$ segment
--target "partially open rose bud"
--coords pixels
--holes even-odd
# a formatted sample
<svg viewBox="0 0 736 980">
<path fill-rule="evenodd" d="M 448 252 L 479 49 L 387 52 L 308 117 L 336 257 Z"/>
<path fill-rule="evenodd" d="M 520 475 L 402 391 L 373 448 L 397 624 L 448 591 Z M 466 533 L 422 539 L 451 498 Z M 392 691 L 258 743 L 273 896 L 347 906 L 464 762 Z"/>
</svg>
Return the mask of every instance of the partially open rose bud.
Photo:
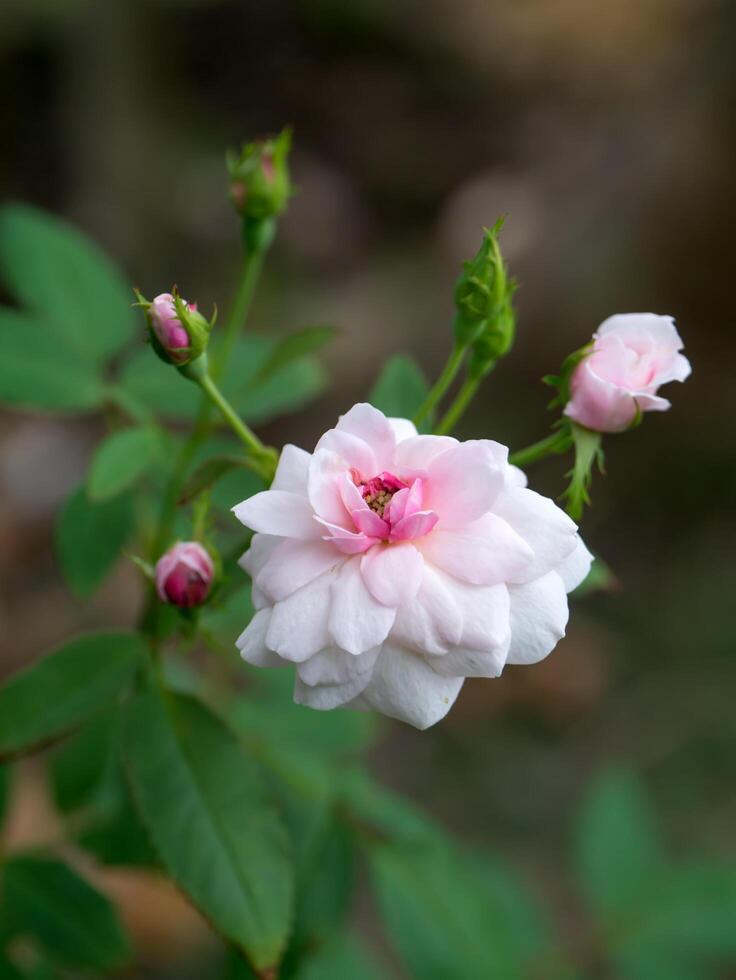
<svg viewBox="0 0 736 980">
<path fill-rule="evenodd" d="M 156 564 L 155 575 L 157 592 L 162 601 L 183 608 L 188 608 L 200 605 L 205 601 L 210 591 L 215 571 L 213 560 L 201 544 L 194 542 L 179 542 L 167 551 Z"/>
<path fill-rule="evenodd" d="M 158 356 L 167 363 L 182 366 L 199 357 L 206 349 L 213 323 L 209 322 L 198 312 L 196 303 L 189 303 L 180 296 L 175 287 L 172 293 L 161 293 L 150 303 L 136 291 L 139 305 L 145 310 L 149 328 L 151 343 Z"/>
<path fill-rule="evenodd" d="M 613 315 L 603 322 L 594 335 L 590 348 L 575 367 L 569 382 L 570 398 L 563 413 L 585 428 L 601 432 L 620 432 L 632 425 L 643 412 L 668 410 L 671 403 L 657 394 L 660 385 L 673 381 L 685 381 L 691 370 L 688 359 L 681 352 L 683 343 L 670 316 L 643 313 Z"/>
</svg>

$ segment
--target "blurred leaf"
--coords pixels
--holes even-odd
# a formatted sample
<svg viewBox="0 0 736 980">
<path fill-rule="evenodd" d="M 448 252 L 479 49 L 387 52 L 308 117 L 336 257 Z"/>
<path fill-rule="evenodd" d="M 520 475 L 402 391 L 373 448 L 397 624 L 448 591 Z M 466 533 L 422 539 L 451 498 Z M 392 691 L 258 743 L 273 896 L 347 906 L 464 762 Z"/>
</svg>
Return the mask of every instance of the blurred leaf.
<svg viewBox="0 0 736 980">
<path fill-rule="evenodd" d="M 203 491 L 211 487 L 223 476 L 235 469 L 245 468 L 246 463 L 243 456 L 231 455 L 220 455 L 211 458 L 200 464 L 190 476 L 180 494 L 178 501 L 180 505 L 186 504 Z"/>
<path fill-rule="evenodd" d="M 147 470 L 156 457 L 159 446 L 158 432 L 153 428 L 148 426 L 124 428 L 107 436 L 99 446 L 92 460 L 87 485 L 87 492 L 93 502 L 102 502 L 115 496 L 132 486 Z"/>
<path fill-rule="evenodd" d="M 410 975 L 418 980 L 513 980 L 527 976 L 526 963 L 534 939 L 529 935 L 527 948 L 510 930 L 508 910 L 487 874 L 482 861 L 466 857 L 440 840 L 430 845 L 412 847 L 383 844 L 371 848 L 371 865 L 382 920 L 407 966 Z"/>
<path fill-rule="evenodd" d="M 326 765 L 325 770 L 332 785 L 323 783 L 319 776 L 317 782 L 292 777 L 287 773 L 285 778 L 274 780 L 274 787 L 291 841 L 295 868 L 295 912 L 290 944 L 283 971 L 288 975 L 293 964 L 300 962 L 305 952 L 317 948 L 332 936 L 340 933 L 349 914 L 355 879 L 355 845 L 353 835 L 338 810 L 336 792 L 339 781 L 337 773 Z M 295 761 L 303 776 L 305 757 L 302 753 Z"/>
<path fill-rule="evenodd" d="M 580 598 L 591 593 L 599 591 L 612 591 L 616 589 L 619 584 L 617 579 L 610 567 L 601 559 L 601 558 L 597 557 L 594 560 L 586 577 L 577 587 L 573 593 L 576 598 Z"/>
<path fill-rule="evenodd" d="M 312 357 L 302 357 L 285 365 L 259 384 L 256 377 L 273 350 L 276 342 L 273 338 L 249 334 L 240 338 L 234 347 L 222 380 L 222 388 L 236 410 L 249 422 L 262 422 L 300 407 L 323 388 L 325 379 L 323 367 Z M 125 364 L 119 384 L 155 413 L 171 419 L 192 419 L 198 410 L 200 395 L 197 386 L 183 378 L 178 372 L 146 350 L 135 355 Z"/>
<path fill-rule="evenodd" d="M 131 496 L 123 494 L 103 503 L 92 503 L 87 497 L 85 487 L 80 487 L 68 499 L 58 516 L 55 532 L 55 541 L 58 559 L 65 577 L 72 590 L 81 598 L 87 598 L 100 584 L 119 556 L 131 533 L 133 522 L 133 500 Z"/>
<path fill-rule="evenodd" d="M 112 766 L 116 747 L 118 712 L 110 709 L 92 719 L 78 732 L 59 746 L 50 758 L 49 771 L 55 804 L 62 813 L 67 814 L 89 805 L 100 792 L 100 787 Z"/>
<path fill-rule="evenodd" d="M 9 797 L 10 775 L 10 766 L 0 764 L 0 830 L 1 832 Z"/>
<path fill-rule="evenodd" d="M 317 350 L 332 340 L 338 334 L 335 327 L 322 325 L 305 327 L 279 339 L 258 374 L 258 382 L 261 383 L 280 369 L 291 362 Z"/>
<path fill-rule="evenodd" d="M 582 807 L 577 829 L 576 847 L 578 872 L 584 892 L 593 907 L 612 914 L 624 914 L 663 868 L 660 840 L 649 803 L 639 781 L 632 773 L 613 771 L 598 777 L 594 782 Z"/>
<path fill-rule="evenodd" d="M 388 416 L 411 419 L 428 394 L 429 387 L 421 370 L 412 359 L 404 355 L 397 355 L 387 361 L 368 398 L 369 402 Z"/>
<path fill-rule="evenodd" d="M 0 952 L 0 980 L 24 980 L 24 975 L 20 973 L 16 967 Z"/>
<path fill-rule="evenodd" d="M 156 847 L 170 875 L 223 935 L 243 949 L 257 970 L 275 966 L 285 947 L 291 922 L 292 880 L 287 851 L 287 838 L 274 807 L 268 799 L 259 769 L 226 727 L 200 703 L 186 696 L 168 695 L 165 700 L 156 692 L 141 693 L 129 706 L 126 716 L 126 756 L 135 799 Z"/>
<path fill-rule="evenodd" d="M 296 975 L 296 980 L 349 980 L 383 980 L 387 974 L 375 961 L 370 953 L 359 940 L 349 934 L 337 937 L 317 953 L 304 959 L 303 963 Z"/>
<path fill-rule="evenodd" d="M 132 804 L 129 788 L 123 774 L 120 753 L 120 712 L 116 710 L 105 712 L 88 723 L 76 734 L 62 744 L 51 756 L 50 775 L 55 803 L 63 814 L 74 814 L 77 818 L 72 828 L 79 824 L 79 811 L 83 810 L 82 830 L 74 832 L 74 839 L 79 846 L 91 853 L 104 865 L 146 867 L 156 863 L 155 855 L 139 817 Z"/>
<path fill-rule="evenodd" d="M 0 758 L 21 754 L 62 737 L 118 698 L 140 665 L 145 651 L 143 639 L 138 634 L 105 632 L 84 635 L 74 639 L 36 664 L 12 676 L 0 689 Z"/>
<path fill-rule="evenodd" d="M 233 402 L 246 421 L 253 423 L 263 423 L 279 416 L 293 412 L 307 404 L 323 391 L 326 385 L 326 371 L 317 359 L 309 357 L 303 357 L 284 366 L 249 391 L 242 387 L 239 391 L 233 393 Z"/>
<path fill-rule="evenodd" d="M 124 785 L 120 797 L 114 810 L 108 805 L 102 817 L 75 835 L 75 841 L 80 847 L 93 855 L 100 864 L 113 867 L 147 868 L 159 866 L 158 858 L 151 844 L 147 833 Z"/>
<path fill-rule="evenodd" d="M 47 326 L 35 319 L 12 310 L 0 308 L 0 347 L 2 354 L 0 361 L 0 400 L 26 408 L 59 411 L 88 411 L 97 407 L 103 399 L 103 389 L 94 367 L 83 360 L 61 340 L 55 337 Z"/>
<path fill-rule="evenodd" d="M 36 209 L 21 205 L 7 205 L 0 212 L 0 272 L 5 283 L 18 300 L 39 316 L 53 333 L 64 339 L 81 359 L 99 363 L 114 354 L 132 337 L 136 327 L 136 318 L 131 307 L 132 294 L 119 271 L 91 240 L 67 223 Z"/>
<path fill-rule="evenodd" d="M 70 965 L 105 970 L 119 968 L 130 955 L 129 946 L 113 904 L 67 866 L 58 861 L 25 856 L 11 858 L 4 864 L 2 884 L 4 900 L 21 933 L 32 934 L 55 959 Z"/>
<path fill-rule="evenodd" d="M 255 696 L 235 699 L 229 712 L 229 718 L 238 731 L 261 739 L 269 745 L 297 749 L 323 757 L 344 758 L 366 750 L 374 741 L 378 728 L 375 717 L 370 714 L 345 710 L 329 712 L 317 712 L 293 702 L 294 677 L 291 670 L 283 669 L 261 674 L 256 678 Z M 235 596 L 243 607 L 241 631 L 248 625 L 244 597 Z"/>
</svg>

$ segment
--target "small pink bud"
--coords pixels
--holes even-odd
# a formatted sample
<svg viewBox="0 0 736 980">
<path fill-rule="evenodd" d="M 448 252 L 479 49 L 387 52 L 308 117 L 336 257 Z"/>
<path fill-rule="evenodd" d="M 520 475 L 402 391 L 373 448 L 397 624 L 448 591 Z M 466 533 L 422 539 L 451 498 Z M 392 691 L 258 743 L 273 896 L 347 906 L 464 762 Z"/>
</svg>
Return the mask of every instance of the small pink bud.
<svg viewBox="0 0 736 980">
<path fill-rule="evenodd" d="M 206 599 L 210 590 L 214 574 L 214 563 L 205 549 L 198 542 L 179 542 L 168 550 L 157 562 L 155 570 L 156 586 L 161 601 L 185 608 L 201 605 Z"/>
<path fill-rule="evenodd" d="M 177 315 L 174 303 L 174 298 L 171 293 L 164 293 L 157 296 L 151 304 L 148 312 L 152 328 L 160 345 L 169 356 L 174 363 L 182 363 L 188 360 L 187 348 L 190 344 L 189 335 Z M 196 311 L 196 304 L 186 304 L 191 311 Z"/>
</svg>

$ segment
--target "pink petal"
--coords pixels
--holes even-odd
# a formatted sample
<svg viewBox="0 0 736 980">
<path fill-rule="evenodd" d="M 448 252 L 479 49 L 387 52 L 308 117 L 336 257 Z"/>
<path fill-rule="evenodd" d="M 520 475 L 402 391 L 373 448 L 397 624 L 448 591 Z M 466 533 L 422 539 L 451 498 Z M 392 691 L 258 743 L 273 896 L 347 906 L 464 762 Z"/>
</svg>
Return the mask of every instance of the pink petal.
<svg viewBox="0 0 736 980">
<path fill-rule="evenodd" d="M 270 490 L 280 490 L 307 495 L 307 489 L 310 454 L 292 444 L 288 444 L 283 447 L 274 478 Z"/>
<path fill-rule="evenodd" d="M 515 586 L 510 589 L 511 605 L 511 645 L 507 661 L 511 664 L 530 664 L 538 662 L 549 654 L 564 635 L 568 617 L 568 604 L 562 579 L 554 571 L 525 585 Z"/>
<path fill-rule="evenodd" d="M 422 653 L 444 654 L 461 640 L 463 621 L 461 611 L 451 590 L 447 586 L 440 573 L 425 563 L 421 586 L 414 599 L 399 608 L 391 634 L 393 641 Z"/>
<path fill-rule="evenodd" d="M 330 531 L 329 535 L 322 538 L 345 554 L 357 554 L 366 551 L 379 540 L 368 536 L 362 532 L 353 532 L 318 518 L 318 522 Z"/>
<path fill-rule="evenodd" d="M 532 561 L 509 577 L 507 581 L 526 582 L 545 574 L 558 565 L 575 550 L 577 539 L 577 528 L 574 522 L 550 499 L 528 489 L 516 488 L 507 491 L 498 498 L 494 507 L 495 513 L 511 526 L 533 550 L 534 556 Z"/>
<path fill-rule="evenodd" d="M 283 599 L 343 560 L 341 554 L 329 543 L 322 540 L 306 541 L 288 539 L 280 542 L 271 552 L 267 561 L 255 578 L 257 586 L 275 602 Z"/>
<path fill-rule="evenodd" d="M 432 534 L 422 539 L 419 545 L 426 560 L 458 579 L 471 584 L 488 586 L 503 583 L 523 573 L 533 558 L 533 551 L 522 537 L 513 530 L 506 521 L 494 514 L 486 514 L 479 520 L 462 528 L 447 531 L 436 528 Z"/>
<path fill-rule="evenodd" d="M 445 716 L 456 699 L 463 683 L 463 677 L 444 678 L 438 675 L 420 655 L 386 642 L 383 646 L 373 671 L 370 682 L 362 693 L 362 700 L 381 713 L 410 724 L 419 729 L 426 729 Z"/>
<path fill-rule="evenodd" d="M 439 519 L 438 515 L 432 511 L 422 511 L 408 515 L 391 528 L 390 541 L 408 540 L 422 537 L 430 532 L 436 525 Z"/>
<path fill-rule="evenodd" d="M 427 481 L 424 490 L 424 509 L 431 510 L 438 514 L 443 528 L 455 528 L 473 522 L 489 511 L 498 492 L 502 489 L 504 482 L 503 472 L 490 449 L 481 442 L 465 442 L 438 456 L 429 464 Z"/>
<path fill-rule="evenodd" d="M 388 538 L 390 527 L 377 513 L 366 506 L 360 509 L 350 512 L 356 527 L 361 531 L 368 535 L 380 539 Z"/>
<path fill-rule="evenodd" d="M 234 507 L 233 512 L 242 523 L 260 533 L 303 539 L 319 537 L 319 528 L 314 519 L 314 512 L 305 497 L 287 491 L 271 490 L 256 494 Z"/>
<path fill-rule="evenodd" d="M 345 432 L 363 440 L 372 450 L 375 456 L 376 468 L 372 475 L 381 470 L 390 469 L 393 463 L 396 440 L 390 422 L 383 413 L 366 403 L 359 403 L 341 417 L 336 427 L 337 432 Z"/>
<path fill-rule="evenodd" d="M 403 475 L 407 469 L 420 470 L 426 470 L 433 459 L 437 456 L 459 445 L 458 440 L 448 436 L 420 435 L 400 442 L 397 446 L 395 454 L 396 464 Z"/>
<path fill-rule="evenodd" d="M 272 612 L 269 608 L 258 611 L 235 643 L 243 659 L 254 666 L 271 668 L 286 666 L 286 662 L 275 653 L 267 648 L 265 640 Z"/>
<path fill-rule="evenodd" d="M 345 474 L 345 463 L 337 454 L 325 449 L 318 449 L 313 455 L 310 462 L 308 481 L 308 495 L 314 513 L 319 517 L 336 524 L 348 524 L 349 518 L 341 495 L 341 487 Z"/>
<path fill-rule="evenodd" d="M 380 645 L 357 656 L 336 647 L 329 647 L 320 651 L 308 660 L 297 666 L 297 672 L 301 681 L 310 686 L 346 684 L 367 673 L 369 677 L 380 651 Z"/>
<path fill-rule="evenodd" d="M 381 544 L 373 548 L 364 555 L 361 562 L 361 572 L 368 589 L 377 600 L 387 606 L 396 607 L 411 600 L 416 594 L 420 587 L 422 579 L 423 557 L 410 542 L 397 544 Z"/>
<path fill-rule="evenodd" d="M 304 661 L 318 651 L 330 645 L 328 623 L 331 599 L 331 586 L 336 574 L 335 569 L 327 572 L 274 605 L 266 636 L 266 646 L 286 659 L 296 662 Z"/>
<path fill-rule="evenodd" d="M 374 451 L 365 440 L 348 432 L 332 429 L 323 435 L 317 445 L 315 452 L 325 449 L 336 454 L 344 463 L 344 470 L 356 469 L 363 477 L 368 477 L 376 473 L 379 468 Z"/>
<path fill-rule="evenodd" d="M 356 656 L 379 645 L 386 639 L 395 619 L 395 610 L 377 601 L 367 589 L 361 573 L 360 561 L 355 558 L 344 562 L 337 577 L 333 583 L 331 593 L 331 605 L 328 626 L 329 632 L 336 645 Z"/>
</svg>

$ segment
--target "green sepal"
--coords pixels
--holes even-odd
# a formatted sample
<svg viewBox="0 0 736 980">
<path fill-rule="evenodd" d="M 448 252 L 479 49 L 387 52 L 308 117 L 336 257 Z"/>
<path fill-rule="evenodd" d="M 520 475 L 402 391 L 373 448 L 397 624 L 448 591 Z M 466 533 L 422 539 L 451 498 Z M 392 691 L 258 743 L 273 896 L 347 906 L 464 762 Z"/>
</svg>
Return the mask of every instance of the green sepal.
<svg viewBox="0 0 736 980">
<path fill-rule="evenodd" d="M 576 423 L 565 421 L 563 424 L 569 427 L 575 451 L 575 461 L 572 469 L 566 475 L 571 481 L 562 496 L 569 516 L 578 521 L 582 515 L 585 505 L 591 505 L 589 490 L 592 480 L 593 467 L 597 464 L 599 471 L 604 473 L 604 454 L 601 446 L 602 434 L 586 428 Z"/>
<path fill-rule="evenodd" d="M 228 152 L 226 159 L 230 180 L 230 196 L 234 207 L 244 219 L 253 219 L 258 222 L 275 217 L 284 210 L 293 192 L 288 169 L 288 157 L 291 146 L 291 129 L 287 127 L 278 136 L 244 144 L 239 154 L 232 151 Z"/>
<path fill-rule="evenodd" d="M 562 364 L 559 375 L 547 375 L 542 378 L 543 383 L 557 389 L 555 396 L 548 404 L 548 409 L 559 408 L 564 408 L 569 402 L 571 395 L 570 386 L 572 375 L 577 367 L 593 350 L 596 341 L 592 340 L 567 356 Z"/>
</svg>

